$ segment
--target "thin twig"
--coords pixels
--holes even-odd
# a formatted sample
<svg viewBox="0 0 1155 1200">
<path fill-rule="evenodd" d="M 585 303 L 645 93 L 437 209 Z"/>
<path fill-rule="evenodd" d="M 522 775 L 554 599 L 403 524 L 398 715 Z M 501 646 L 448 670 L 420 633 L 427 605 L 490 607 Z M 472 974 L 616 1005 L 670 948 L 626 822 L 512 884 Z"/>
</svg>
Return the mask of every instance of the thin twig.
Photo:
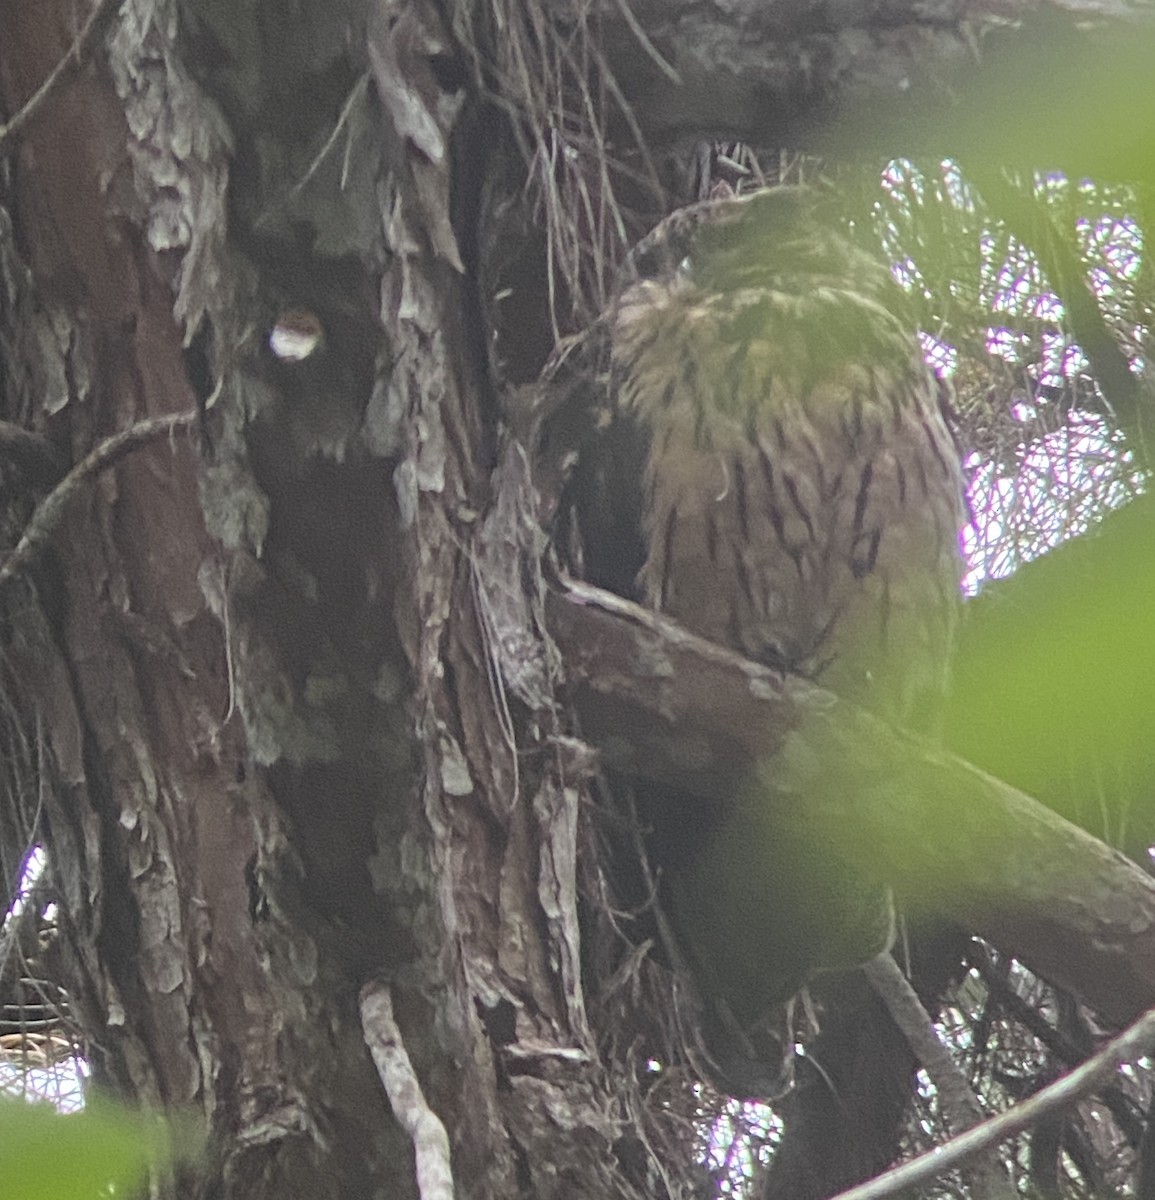
<svg viewBox="0 0 1155 1200">
<path fill-rule="evenodd" d="M 116 463 L 130 452 L 162 436 L 191 425 L 198 419 L 198 414 L 194 411 L 143 420 L 103 440 L 78 463 L 35 509 L 16 547 L 0 567 L 0 590 L 10 584 L 15 577 L 29 568 L 44 549 L 63 519 L 67 507 L 88 480 Z"/>
<path fill-rule="evenodd" d="M 388 984 L 373 980 L 363 987 L 360 996 L 360 1008 L 364 1040 L 370 1051 L 397 1121 L 409 1135 L 414 1145 L 418 1194 L 422 1200 L 453 1200 L 454 1194 L 448 1135 L 442 1122 L 430 1108 L 423 1094 L 394 1017 L 391 994 Z"/>
<path fill-rule="evenodd" d="M 39 88 L 6 125 L 0 126 L 0 156 L 9 152 L 32 124 L 42 113 L 49 100 L 68 82 L 77 76 L 92 56 L 99 41 L 110 26 L 123 0 L 98 0 L 84 27 L 68 52 L 58 63 Z"/>
<path fill-rule="evenodd" d="M 366 69 L 354 84 L 343 105 L 333 129 L 301 178 L 291 189 L 290 196 L 296 198 L 314 176 L 336 143 L 342 131 L 350 120 L 356 104 L 366 96 L 371 73 Z M 342 177 L 342 191 L 346 182 Z"/>
<path fill-rule="evenodd" d="M 933 1021 L 914 989 L 890 953 L 884 953 L 865 965 L 864 973 L 904 1036 L 910 1048 L 934 1085 L 951 1133 L 956 1135 L 980 1125 L 984 1116 L 981 1104 L 966 1076 L 954 1061 L 935 1028 Z M 970 1174 L 971 1192 L 975 1197 L 1006 1198 L 1014 1194 L 1013 1186 L 994 1149 L 976 1159 Z"/>
<path fill-rule="evenodd" d="M 1152 1009 L 1080 1066 L 1022 1103 L 907 1163 L 869 1181 L 839 1194 L 833 1200 L 884 1200 L 925 1185 L 938 1176 L 957 1167 L 966 1160 L 1026 1131 L 1052 1115 L 1072 1106 L 1110 1081 L 1120 1066 L 1150 1052 L 1155 1045 L 1155 1009 Z"/>
<path fill-rule="evenodd" d="M 668 79 L 676 85 L 681 86 L 683 81 L 677 70 L 655 47 L 633 12 L 627 0 L 615 0 L 621 16 L 646 53 Z"/>
</svg>

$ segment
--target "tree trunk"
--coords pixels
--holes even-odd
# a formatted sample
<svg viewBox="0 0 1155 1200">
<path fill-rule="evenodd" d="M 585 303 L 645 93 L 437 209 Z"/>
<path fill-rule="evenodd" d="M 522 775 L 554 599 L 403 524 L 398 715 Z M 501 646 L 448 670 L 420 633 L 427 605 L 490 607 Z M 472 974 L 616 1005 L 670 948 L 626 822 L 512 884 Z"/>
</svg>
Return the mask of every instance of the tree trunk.
<svg viewBox="0 0 1155 1200">
<path fill-rule="evenodd" d="M 493 669 L 472 550 L 495 462 L 496 424 L 474 294 L 464 275 L 449 209 L 451 171 L 482 160 L 480 148 L 450 149 L 462 83 L 433 8 L 268 10 L 127 3 L 116 18 L 107 49 L 42 109 L 12 155 L 3 253 L 7 419 L 31 426 L 73 463 L 101 438 L 161 414 L 199 413 L 193 426 L 147 444 L 73 489 L 65 518 L 32 569 L 7 581 L 9 740 L 38 736 L 44 809 L 13 780 L 14 832 L 45 842 L 62 908 L 55 962 L 100 1085 L 154 1110 L 199 1109 L 211 1126 L 208 1161 L 188 1171 L 189 1195 L 415 1195 L 414 1159 L 371 1054 L 395 1026 L 430 1107 L 448 1130 L 459 1194 L 604 1196 L 629 1192 L 613 1154 L 622 1115 L 583 1008 L 576 922 L 577 784 L 558 740 L 550 673 L 542 669 L 539 706 L 512 719 Z M 2 6 L 4 104 L 14 114 L 67 52 L 76 33 L 71 5 Z M 323 331 L 320 349 L 300 362 L 269 344 L 297 324 Z"/>
</svg>

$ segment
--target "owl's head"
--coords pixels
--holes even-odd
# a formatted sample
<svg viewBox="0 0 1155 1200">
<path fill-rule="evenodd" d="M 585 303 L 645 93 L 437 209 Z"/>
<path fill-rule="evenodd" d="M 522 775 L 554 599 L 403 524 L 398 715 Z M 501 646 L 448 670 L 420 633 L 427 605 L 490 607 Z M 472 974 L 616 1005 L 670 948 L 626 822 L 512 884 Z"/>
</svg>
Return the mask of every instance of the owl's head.
<svg viewBox="0 0 1155 1200">
<path fill-rule="evenodd" d="M 716 202 L 705 212 L 691 242 L 684 266 L 695 285 L 711 290 L 733 292 L 743 288 L 763 288 L 786 294 L 808 295 L 827 285 L 850 290 L 893 307 L 902 294 L 878 252 L 857 243 L 834 193 L 801 186 L 780 186 Z"/>
</svg>

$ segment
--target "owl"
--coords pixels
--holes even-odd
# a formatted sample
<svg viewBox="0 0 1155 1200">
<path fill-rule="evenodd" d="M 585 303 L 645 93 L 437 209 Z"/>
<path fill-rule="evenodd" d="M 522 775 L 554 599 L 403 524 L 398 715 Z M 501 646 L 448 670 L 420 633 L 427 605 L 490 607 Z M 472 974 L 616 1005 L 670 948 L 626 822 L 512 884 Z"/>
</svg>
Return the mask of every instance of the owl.
<svg viewBox="0 0 1155 1200">
<path fill-rule="evenodd" d="M 584 465 L 588 523 L 595 530 L 588 571 L 594 581 L 623 590 L 705 638 L 821 686 L 904 727 L 928 728 L 944 694 L 960 599 L 959 532 L 965 520 L 963 477 L 937 383 L 924 361 L 905 300 L 886 263 L 841 228 L 826 197 L 802 188 L 781 188 L 715 203 L 695 223 L 680 260 L 626 288 L 610 318 L 613 419 Z M 660 873 L 662 897 L 703 998 L 707 1047 L 733 1091 L 766 1093 L 758 1060 L 792 1052 L 793 1037 L 774 1024 L 786 1000 L 817 972 L 859 965 L 887 946 L 893 930 L 888 889 L 848 848 L 815 845 L 798 813 L 781 818 L 755 783 L 722 808 L 639 784 L 650 854 Z"/>
<path fill-rule="evenodd" d="M 914 329 L 901 317 L 906 301 L 885 264 L 817 217 L 819 200 L 804 190 L 782 188 L 720 204 L 696 233 L 688 258 L 670 278 L 641 280 L 622 295 L 613 327 L 613 362 L 619 411 L 646 439 L 641 516 L 645 556 L 636 579 L 641 598 L 699 635 L 769 664 L 798 673 L 907 727 L 940 701 L 945 685 L 958 610 L 961 567 L 958 539 L 965 515 L 959 456 L 940 404 L 939 386 L 923 360 Z"/>
</svg>

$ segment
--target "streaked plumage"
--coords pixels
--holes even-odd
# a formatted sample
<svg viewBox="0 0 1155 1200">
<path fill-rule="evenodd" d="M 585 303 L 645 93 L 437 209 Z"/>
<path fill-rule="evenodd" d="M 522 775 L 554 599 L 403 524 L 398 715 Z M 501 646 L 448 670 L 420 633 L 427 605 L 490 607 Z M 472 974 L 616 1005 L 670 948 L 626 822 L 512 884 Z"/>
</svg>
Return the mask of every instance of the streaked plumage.
<svg viewBox="0 0 1155 1200">
<path fill-rule="evenodd" d="M 643 598 L 703 636 L 814 679 L 907 724 L 922 702 L 942 693 L 958 606 L 963 491 L 957 453 L 939 407 L 936 383 L 921 358 L 914 333 L 897 314 L 902 298 L 884 265 L 808 214 L 808 193 L 791 190 L 730 202 L 699 232 L 688 263 L 671 279 L 641 281 L 622 296 L 614 329 L 614 359 L 621 410 L 640 423 L 648 439 L 642 511 L 646 556 L 638 579 Z"/>
<path fill-rule="evenodd" d="M 674 269 L 633 284 L 621 297 L 611 323 L 615 417 L 600 447 L 582 467 L 588 522 L 595 530 L 587 564 L 596 582 L 622 587 L 704 637 L 815 682 L 904 726 L 926 725 L 944 691 L 959 601 L 963 485 L 957 453 L 901 294 L 886 265 L 821 216 L 821 201 L 803 189 L 781 189 L 717 205 L 693 234 L 686 258 Z M 773 1056 L 791 1058 L 794 1039 L 780 1027 L 783 1003 L 818 971 L 855 966 L 889 945 L 893 914 L 886 884 L 854 864 L 854 848 L 815 845 L 802 821 L 772 812 L 755 784 L 721 810 L 646 784 L 637 789 L 664 900 L 702 995 L 705 1042 L 724 1087 L 764 1095 L 775 1089 Z"/>
</svg>

